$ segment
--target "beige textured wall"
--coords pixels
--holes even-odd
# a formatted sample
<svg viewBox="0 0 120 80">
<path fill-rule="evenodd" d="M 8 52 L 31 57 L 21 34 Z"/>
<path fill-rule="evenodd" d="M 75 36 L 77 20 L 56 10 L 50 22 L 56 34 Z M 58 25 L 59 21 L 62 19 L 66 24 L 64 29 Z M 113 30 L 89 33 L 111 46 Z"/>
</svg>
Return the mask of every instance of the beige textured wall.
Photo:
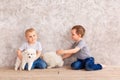
<svg viewBox="0 0 120 80">
<path fill-rule="evenodd" d="M 87 32 L 84 38 L 88 45 L 91 51 L 91 54 L 95 57 L 96 61 L 97 62 L 108 65 L 120 65 L 120 61 L 118 61 L 120 58 L 119 53 L 120 55 L 120 36 L 119 32 L 120 26 L 120 0 L 0 0 L 0 67 L 9 66 L 13 66 L 15 62 L 17 48 L 25 41 L 24 34 L 25 29 L 26 29 L 30 27 L 34 27 L 38 32 L 39 36 L 39 40 L 41 41 L 43 48 L 43 52 L 52 51 L 54 51 L 61 48 L 66 49 L 73 43 L 70 37 L 70 30 L 73 25 L 80 24 L 84 26 L 85 26 Z M 74 58 L 70 58 L 65 61 L 67 65 L 68 64 L 72 62 Z"/>
</svg>

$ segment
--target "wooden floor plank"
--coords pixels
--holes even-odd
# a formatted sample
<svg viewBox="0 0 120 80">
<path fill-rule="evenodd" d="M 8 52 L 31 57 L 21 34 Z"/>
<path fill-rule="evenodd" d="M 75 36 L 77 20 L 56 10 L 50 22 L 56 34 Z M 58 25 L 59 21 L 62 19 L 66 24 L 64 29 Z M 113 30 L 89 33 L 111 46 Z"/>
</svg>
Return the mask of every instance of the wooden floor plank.
<svg viewBox="0 0 120 80">
<path fill-rule="evenodd" d="M 101 70 L 97 71 L 93 71 L 77 70 L 72 70 L 69 68 L 65 67 L 63 68 L 47 69 L 36 69 L 29 71 L 14 71 L 14 69 L 12 68 L 0 68 L 0 80 L 120 80 L 120 67 L 107 67 Z"/>
</svg>

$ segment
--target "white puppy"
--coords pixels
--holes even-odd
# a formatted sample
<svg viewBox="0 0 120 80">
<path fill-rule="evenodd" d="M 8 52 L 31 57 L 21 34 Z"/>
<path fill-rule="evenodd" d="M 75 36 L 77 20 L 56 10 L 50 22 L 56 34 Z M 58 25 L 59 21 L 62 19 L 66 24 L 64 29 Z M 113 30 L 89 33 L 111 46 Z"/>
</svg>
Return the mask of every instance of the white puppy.
<svg viewBox="0 0 120 80">
<path fill-rule="evenodd" d="M 61 67 L 63 66 L 64 62 L 65 61 L 63 61 L 61 56 L 56 54 L 56 52 L 46 52 L 48 53 L 44 53 L 43 56 L 43 60 L 46 61 L 46 62 L 48 66 L 47 68 Z"/>
<path fill-rule="evenodd" d="M 34 61 L 36 57 L 36 50 L 32 49 L 28 49 L 23 52 L 22 53 L 22 62 L 17 56 L 17 59 L 15 65 L 15 70 L 18 70 L 19 67 L 21 69 L 22 67 L 23 71 L 27 62 L 28 64 L 28 70 L 30 71 Z"/>
</svg>

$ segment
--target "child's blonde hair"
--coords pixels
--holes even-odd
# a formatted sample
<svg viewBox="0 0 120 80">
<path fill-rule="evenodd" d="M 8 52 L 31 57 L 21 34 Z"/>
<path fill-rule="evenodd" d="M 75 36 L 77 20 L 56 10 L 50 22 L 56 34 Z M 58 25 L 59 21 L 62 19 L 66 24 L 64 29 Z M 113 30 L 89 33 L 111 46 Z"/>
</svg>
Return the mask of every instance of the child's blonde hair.
<svg viewBox="0 0 120 80">
<path fill-rule="evenodd" d="M 76 34 L 79 35 L 80 34 L 82 38 L 84 36 L 85 32 L 85 28 L 83 26 L 79 25 L 74 25 L 76 26 L 73 26 L 72 30 L 75 29 L 76 29 Z"/>
<path fill-rule="evenodd" d="M 30 28 L 25 31 L 25 36 L 30 32 L 35 32 L 37 31 L 33 28 Z"/>
</svg>

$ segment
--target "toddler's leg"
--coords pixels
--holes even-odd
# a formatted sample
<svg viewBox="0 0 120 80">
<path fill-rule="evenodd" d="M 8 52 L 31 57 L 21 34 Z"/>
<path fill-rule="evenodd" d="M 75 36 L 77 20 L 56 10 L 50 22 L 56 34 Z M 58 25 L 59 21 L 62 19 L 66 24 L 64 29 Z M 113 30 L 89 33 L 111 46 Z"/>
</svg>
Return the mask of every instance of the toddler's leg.
<svg viewBox="0 0 120 80">
<path fill-rule="evenodd" d="M 78 60 L 72 63 L 71 66 L 72 69 L 75 70 L 83 69 L 84 67 L 84 61 L 83 60 L 79 60 L 78 58 Z"/>
<path fill-rule="evenodd" d="M 33 65 L 36 67 L 34 68 L 43 69 L 47 68 L 47 66 L 46 62 L 39 58 L 35 61 L 34 61 Z"/>
<path fill-rule="evenodd" d="M 28 70 L 28 63 L 26 63 L 24 70 Z"/>
<path fill-rule="evenodd" d="M 88 58 L 85 60 L 85 69 L 89 71 L 94 70 L 101 70 L 102 68 L 103 67 L 99 64 L 95 64 L 94 62 L 94 58 L 92 57 Z"/>
</svg>

